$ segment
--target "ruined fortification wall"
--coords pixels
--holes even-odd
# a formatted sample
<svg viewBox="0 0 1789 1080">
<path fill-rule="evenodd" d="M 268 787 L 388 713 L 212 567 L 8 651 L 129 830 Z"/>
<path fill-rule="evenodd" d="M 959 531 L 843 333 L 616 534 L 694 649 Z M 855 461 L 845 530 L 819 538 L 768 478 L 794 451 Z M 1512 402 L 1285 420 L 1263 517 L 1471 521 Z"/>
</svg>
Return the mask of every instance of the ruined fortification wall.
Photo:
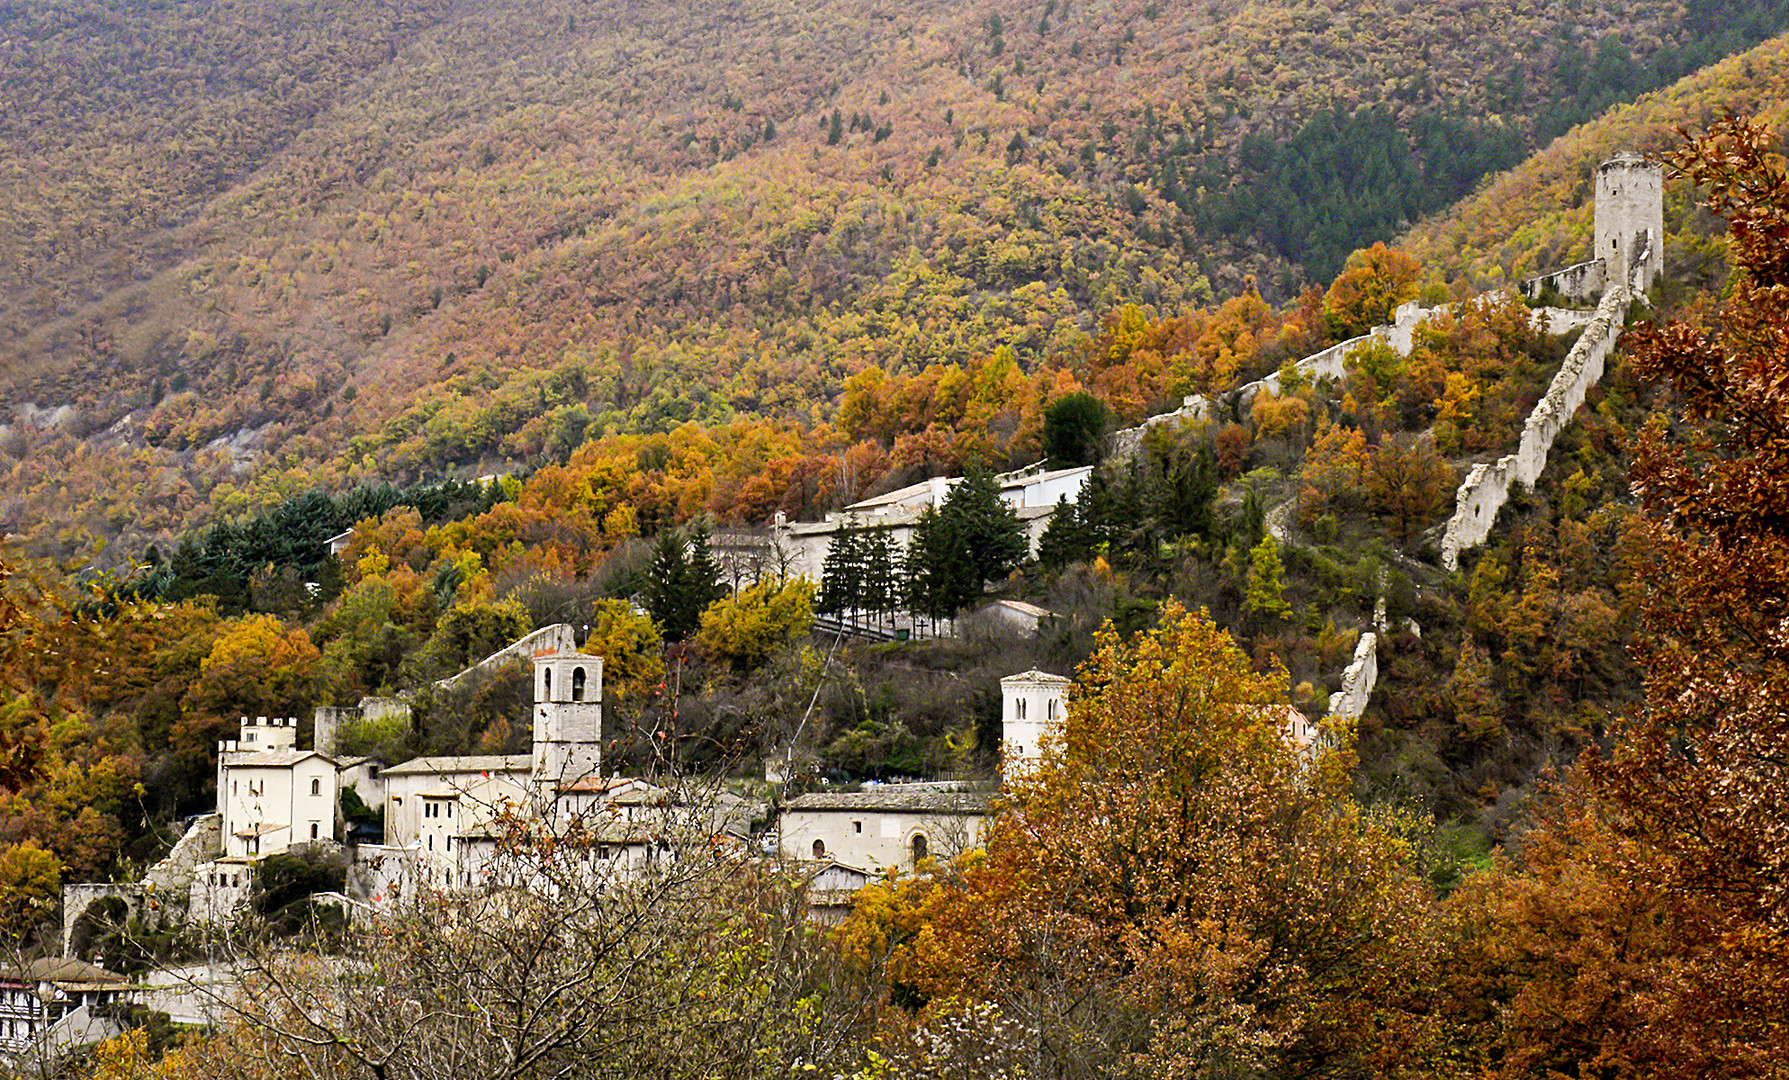
<svg viewBox="0 0 1789 1080">
<path fill-rule="evenodd" d="M 574 627 L 565 622 L 540 628 L 452 677 L 435 683 L 436 687 L 451 688 L 475 672 L 486 670 L 511 658 L 518 658 L 531 662 L 538 654 L 566 654 L 578 652 Z"/>
<path fill-rule="evenodd" d="M 1332 718 L 1349 720 L 1358 718 L 1363 714 L 1376 684 L 1378 672 L 1377 657 L 1377 635 L 1371 631 L 1362 634 L 1356 646 L 1352 661 L 1342 674 L 1341 688 L 1329 697 L 1329 713 Z"/>
<path fill-rule="evenodd" d="M 64 958 L 84 959 L 72 956 L 70 949 L 74 924 L 94 902 L 105 897 L 116 896 L 125 901 L 129 916 L 141 914 L 146 889 L 140 882 L 125 883 L 84 883 L 65 885 L 61 887 L 62 913 L 62 945 Z"/>
<path fill-rule="evenodd" d="M 1527 419 L 1517 450 L 1493 463 L 1475 465 L 1456 494 L 1456 508 L 1445 529 L 1441 547 L 1442 564 L 1451 571 L 1458 568 L 1460 551 L 1481 545 L 1489 535 L 1514 483 L 1533 485 L 1545 468 L 1552 443 L 1582 403 L 1588 388 L 1601 378 L 1607 357 L 1620 334 L 1631 299 L 1628 289 L 1614 287 L 1605 293 L 1585 331 L 1566 358 L 1546 393 Z"/>
<path fill-rule="evenodd" d="M 1229 415 L 1232 402 L 1239 414 L 1246 415 L 1256 395 L 1264 390 L 1281 393 L 1281 375 L 1277 372 L 1216 398 L 1195 395 L 1185 398 L 1181 409 L 1145 419 L 1141 425 L 1116 432 L 1109 438 L 1108 453 L 1120 458 L 1132 457 L 1139 451 L 1146 433 L 1157 425 L 1202 422 Z M 1413 301 L 1398 307 L 1392 324 L 1375 327 L 1367 334 L 1348 339 L 1297 361 L 1293 366 L 1312 382 L 1345 377 L 1347 356 L 1355 348 L 1377 337 L 1403 356 L 1411 355 L 1415 329 L 1422 321 L 1452 306 L 1424 307 Z M 1557 336 L 1590 323 L 1595 317 L 1591 311 L 1550 307 L 1535 310 L 1535 318 L 1544 322 L 1544 332 Z M 1597 267 L 1596 286 L 1601 289 L 1601 263 L 1579 265 Z"/>
<path fill-rule="evenodd" d="M 196 819 L 166 857 L 150 868 L 140 882 L 68 884 L 62 887 L 62 937 L 64 956 L 69 956 L 73 925 L 95 900 L 114 895 L 125 901 L 129 915 L 143 915 L 145 905 L 154 899 L 158 912 L 165 914 L 171 901 L 183 903 L 193 881 L 195 866 L 217 857 L 221 850 L 221 815 L 212 814 Z"/>
<path fill-rule="evenodd" d="M 1262 379 L 1249 383 L 1216 398 L 1194 395 L 1185 398 L 1181 410 L 1146 418 L 1141 425 L 1115 432 L 1108 441 L 1109 454 L 1121 458 L 1133 457 L 1139 451 L 1146 433 L 1157 425 L 1207 421 L 1229 413 L 1228 402 L 1246 414 L 1256 395 L 1265 390 L 1278 394 L 1281 390 L 1280 373 L 1275 372 Z M 1413 301 L 1398 307 L 1392 324 L 1375 327 L 1369 333 L 1346 340 L 1303 358 L 1293 365 L 1307 380 L 1339 379 L 1345 375 L 1347 353 L 1374 337 L 1384 340 L 1402 355 L 1407 356 L 1411 350 L 1415 325 L 1439 309 L 1424 308 Z"/>
<path fill-rule="evenodd" d="M 143 884 L 153 892 L 168 892 L 182 896 L 188 894 L 196 865 L 213 860 L 221 854 L 221 815 L 214 813 L 198 818 L 164 858 L 149 869 L 143 879 Z"/>
<path fill-rule="evenodd" d="M 1605 290 L 1607 262 L 1600 257 L 1522 282 L 1517 288 L 1528 300 L 1537 300 L 1550 287 L 1561 296 L 1577 301 L 1588 302 L 1596 299 Z"/>
</svg>

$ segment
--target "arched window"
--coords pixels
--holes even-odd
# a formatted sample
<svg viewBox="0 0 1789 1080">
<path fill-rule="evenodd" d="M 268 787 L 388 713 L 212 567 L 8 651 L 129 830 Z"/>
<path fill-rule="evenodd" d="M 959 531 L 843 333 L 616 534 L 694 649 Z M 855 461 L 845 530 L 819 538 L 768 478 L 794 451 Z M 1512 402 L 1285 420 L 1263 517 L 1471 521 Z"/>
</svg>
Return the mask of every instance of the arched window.
<svg viewBox="0 0 1789 1080">
<path fill-rule="evenodd" d="M 923 860 L 928 857 L 928 841 L 926 835 L 922 833 L 916 833 L 911 841 L 912 856 L 915 867 Z"/>
<path fill-rule="evenodd" d="M 320 795 L 320 779 L 314 778 L 311 781 L 311 795 L 315 796 Z"/>
<path fill-rule="evenodd" d="M 543 674 L 542 689 L 542 700 L 551 700 L 551 669 L 544 669 L 542 673 Z"/>
<path fill-rule="evenodd" d="M 584 694 L 586 677 L 584 667 L 573 668 L 571 687 L 571 700 L 575 702 L 584 700 Z"/>
<path fill-rule="evenodd" d="M 812 847 L 812 854 L 815 859 L 823 859 L 826 855 L 826 848 L 823 840 L 818 838 L 814 840 Z"/>
<path fill-rule="evenodd" d="M 1026 699 L 1022 698 L 1018 698 L 1015 702 L 1015 719 L 1022 720 L 1026 719 Z"/>
</svg>

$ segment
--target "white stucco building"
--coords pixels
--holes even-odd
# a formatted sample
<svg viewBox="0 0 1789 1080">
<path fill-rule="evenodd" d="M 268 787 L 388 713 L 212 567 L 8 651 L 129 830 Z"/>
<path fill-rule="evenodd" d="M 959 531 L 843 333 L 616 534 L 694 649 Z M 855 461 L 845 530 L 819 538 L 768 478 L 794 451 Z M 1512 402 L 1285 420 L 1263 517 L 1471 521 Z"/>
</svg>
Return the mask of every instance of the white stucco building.
<svg viewBox="0 0 1789 1080">
<path fill-rule="evenodd" d="M 0 1061 L 41 1066 L 47 1076 L 57 1057 L 80 1046 L 118 1033 L 123 1025 L 101 1023 L 97 1014 L 100 1007 L 129 999 L 132 990 L 126 976 L 75 959 L 44 958 L 0 967 Z"/>
<path fill-rule="evenodd" d="M 818 582 L 834 536 L 844 529 L 886 529 L 898 550 L 905 549 L 924 510 L 941 508 L 950 490 L 962 478 L 940 476 L 855 503 L 821 521 L 781 525 L 773 537 L 782 572 L 789 576 L 804 576 Z M 1059 499 L 1066 497 L 1071 504 L 1077 502 L 1082 486 L 1093 470 L 1091 466 L 1050 470 L 1041 463 L 995 476 L 1003 500 L 1012 507 L 1026 533 L 1030 550 L 1033 554 Z"/>
<path fill-rule="evenodd" d="M 424 815 L 425 796 L 437 797 L 446 792 L 470 792 L 494 778 L 524 793 L 532 788 L 533 755 L 470 755 L 421 757 L 382 770 L 379 781 L 384 790 L 385 824 L 385 846 L 402 848 L 422 848 L 424 844 L 424 822 L 434 820 Z"/>
<path fill-rule="evenodd" d="M 1001 679 L 1002 697 L 1002 745 L 1003 773 L 1012 775 L 1040 757 L 1045 732 L 1059 732 L 1066 717 L 1067 695 L 1072 682 L 1069 678 L 1033 669 Z"/>
<path fill-rule="evenodd" d="M 282 852 L 294 844 L 334 840 L 339 792 L 336 761 L 316 751 L 296 750 L 296 718 L 245 718 L 241 720 L 240 739 L 219 745 L 218 806 L 222 819 L 222 840 L 225 855 L 252 857 Z"/>
<path fill-rule="evenodd" d="M 203 920 L 224 917 L 248 896 L 251 864 L 255 859 L 285 852 L 298 845 L 334 842 L 339 834 L 339 804 L 341 781 L 336 760 L 317 751 L 296 749 L 297 718 L 242 717 L 237 739 L 219 742 L 216 803 L 220 817 L 218 858 L 195 865 L 189 891 L 189 917 Z"/>
</svg>

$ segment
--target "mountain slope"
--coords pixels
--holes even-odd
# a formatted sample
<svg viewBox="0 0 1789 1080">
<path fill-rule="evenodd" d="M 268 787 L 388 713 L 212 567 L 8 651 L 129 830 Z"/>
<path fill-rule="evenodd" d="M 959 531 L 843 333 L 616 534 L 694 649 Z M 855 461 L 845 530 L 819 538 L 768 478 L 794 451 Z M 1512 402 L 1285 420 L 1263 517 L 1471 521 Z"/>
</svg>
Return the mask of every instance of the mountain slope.
<svg viewBox="0 0 1789 1080">
<path fill-rule="evenodd" d="M 1645 85 L 1727 41 L 1726 25 L 1775 25 L 1777 5 L 1628 3 L 1578 12 L 1535 3 L 1135 3 L 819 4 L 801 9 L 755 0 L 601 9 L 566 0 L 498 10 L 469 4 L 303 11 L 119 1 L 65 27 L 59 7 L 6 7 L 7 164 L 17 271 L 0 316 L 9 403 L 52 410 L 7 432 L 17 464 L 6 522 L 65 554 L 112 535 L 155 536 L 229 484 L 275 463 L 326 483 L 378 475 L 411 477 L 496 463 L 527 449 L 506 441 L 530 418 L 523 396 L 544 378 L 603 425 L 640 430 L 747 415 L 823 419 L 851 371 L 974 361 L 1005 345 L 1027 369 L 1069 358 L 1101 316 L 1127 301 L 1178 311 L 1256 279 L 1270 298 L 1292 294 L 1302 273 L 1448 199 L 1560 117 Z M 129 62 L 107 35 L 138 25 L 152 63 L 99 94 Z M 158 493 L 106 506 L 106 488 L 147 470 Z M 55 56 L 68 82 L 40 95 L 32 74 Z M 165 42 L 215 21 L 193 56 Z M 38 524 L 83 516 L 88 520 L 52 543 Z M 1278 227 L 1289 191 L 1299 199 L 1300 229 Z M 91 511 L 72 511 L 68 485 L 92 491 Z"/>
</svg>

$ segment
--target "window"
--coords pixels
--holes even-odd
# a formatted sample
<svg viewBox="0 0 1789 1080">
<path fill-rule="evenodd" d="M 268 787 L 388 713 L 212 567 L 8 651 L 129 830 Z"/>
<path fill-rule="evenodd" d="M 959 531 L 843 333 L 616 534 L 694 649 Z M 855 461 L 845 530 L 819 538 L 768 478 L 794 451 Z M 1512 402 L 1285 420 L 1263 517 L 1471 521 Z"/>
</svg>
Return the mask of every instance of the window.
<svg viewBox="0 0 1789 1080">
<path fill-rule="evenodd" d="M 922 833 L 917 833 L 912 838 L 911 845 L 913 861 L 916 867 L 920 862 L 928 857 L 928 841 L 926 835 Z"/>
<path fill-rule="evenodd" d="M 815 859 L 820 859 L 826 857 L 826 849 L 823 839 L 815 839 L 812 846 L 812 854 Z"/>
<path fill-rule="evenodd" d="M 321 794 L 320 789 L 320 779 L 314 777 L 311 781 L 311 790 L 310 792 L 312 796 L 318 796 Z"/>
<path fill-rule="evenodd" d="M 1015 719 L 1022 720 L 1026 719 L 1026 707 L 1027 703 L 1024 698 L 1018 698 L 1015 702 Z"/>
<path fill-rule="evenodd" d="M 542 700 L 551 700 L 552 695 L 551 690 L 551 669 L 543 669 L 542 692 Z"/>
<path fill-rule="evenodd" d="M 453 816 L 453 805 L 451 802 L 446 805 L 446 816 L 451 819 Z"/>
<path fill-rule="evenodd" d="M 426 838 L 427 845 L 427 849 L 431 851 L 433 850 L 433 838 L 432 834 Z"/>
<path fill-rule="evenodd" d="M 861 834 L 862 832 L 862 820 L 855 820 L 853 823 L 853 829 L 854 833 Z"/>
<path fill-rule="evenodd" d="M 584 695 L 586 679 L 585 668 L 578 667 L 573 670 L 571 688 L 571 701 L 584 701 Z"/>
<path fill-rule="evenodd" d="M 319 838 L 319 823 L 313 821 L 310 825 L 310 839 L 314 841 Z"/>
<path fill-rule="evenodd" d="M 1056 720 L 1058 703 L 1055 699 L 1051 699 L 1047 705 L 1047 719 L 1052 720 Z"/>
</svg>

